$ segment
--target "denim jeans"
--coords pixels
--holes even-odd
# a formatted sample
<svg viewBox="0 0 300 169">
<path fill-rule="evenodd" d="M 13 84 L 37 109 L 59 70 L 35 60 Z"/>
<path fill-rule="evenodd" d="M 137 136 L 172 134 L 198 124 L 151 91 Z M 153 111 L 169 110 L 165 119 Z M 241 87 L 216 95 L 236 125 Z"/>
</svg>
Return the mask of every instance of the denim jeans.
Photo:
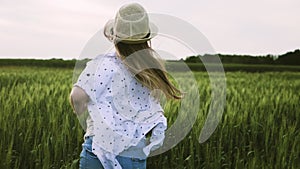
<svg viewBox="0 0 300 169">
<path fill-rule="evenodd" d="M 80 155 L 80 159 L 79 166 L 80 169 L 104 169 L 100 161 L 94 153 L 92 153 L 92 137 L 87 137 L 82 145 L 82 151 Z M 133 157 L 123 156 L 120 155 L 116 157 L 123 169 L 146 169 L 146 159 L 132 158 Z"/>
</svg>

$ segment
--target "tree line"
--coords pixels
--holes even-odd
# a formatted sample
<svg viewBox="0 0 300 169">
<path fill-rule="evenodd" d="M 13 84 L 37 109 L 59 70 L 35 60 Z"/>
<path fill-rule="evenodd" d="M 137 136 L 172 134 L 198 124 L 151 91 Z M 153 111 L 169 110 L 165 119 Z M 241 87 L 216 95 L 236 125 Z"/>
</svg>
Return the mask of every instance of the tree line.
<svg viewBox="0 0 300 169">
<path fill-rule="evenodd" d="M 233 64 L 231 63 L 242 64 L 265 64 L 292 65 L 300 65 L 300 50 L 298 49 L 292 52 L 288 52 L 285 54 L 278 56 L 273 55 L 259 56 L 240 55 L 231 55 L 217 54 L 222 62 L 224 64 L 228 63 Z M 201 56 L 202 55 L 197 56 L 193 56 L 187 57 L 184 61 L 188 63 L 202 63 L 202 59 L 209 60 L 209 58 L 213 55 L 208 54 Z"/>
<path fill-rule="evenodd" d="M 300 65 L 300 51 L 298 48 L 297 50 L 278 56 L 271 55 L 261 56 L 238 55 L 231 55 L 217 54 L 224 65 L 225 64 L 254 64 L 275 65 L 273 64 L 280 65 Z M 74 60 L 52 59 L 47 60 L 37 59 L 0 59 L 0 66 L 28 66 L 49 67 L 68 68 L 72 68 L 77 64 L 82 64 L 84 65 L 88 60 L 88 59 L 77 61 L 79 60 L 72 59 Z M 200 56 L 192 56 L 185 58 L 187 59 L 182 60 L 187 63 L 202 63 L 201 59 L 200 58 L 208 60 L 213 55 L 207 54 L 206 55 Z M 171 62 L 175 62 L 177 61 L 173 61 Z"/>
</svg>

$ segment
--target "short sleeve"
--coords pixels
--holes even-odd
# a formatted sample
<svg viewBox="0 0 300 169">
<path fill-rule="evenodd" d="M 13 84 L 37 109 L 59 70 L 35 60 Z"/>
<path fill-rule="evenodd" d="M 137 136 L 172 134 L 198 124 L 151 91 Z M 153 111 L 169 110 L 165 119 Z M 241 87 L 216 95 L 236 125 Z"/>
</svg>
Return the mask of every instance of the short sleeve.
<svg viewBox="0 0 300 169">
<path fill-rule="evenodd" d="M 112 70 L 113 64 L 109 62 L 112 60 L 103 56 L 102 56 L 94 59 L 88 62 L 85 68 L 81 73 L 77 81 L 74 85 L 79 87 L 83 89 L 87 94 L 92 101 L 96 102 L 96 96 L 99 96 L 106 88 L 107 90 L 108 82 L 109 84 L 113 73 L 113 68 Z"/>
<path fill-rule="evenodd" d="M 82 72 L 81 73 L 77 80 L 77 82 L 72 86 L 77 86 L 83 89 L 90 98 L 92 98 L 93 92 L 93 82 L 94 80 L 93 76 L 95 72 L 96 66 L 93 60 L 92 60 L 88 62 L 87 62 L 86 66 Z"/>
</svg>

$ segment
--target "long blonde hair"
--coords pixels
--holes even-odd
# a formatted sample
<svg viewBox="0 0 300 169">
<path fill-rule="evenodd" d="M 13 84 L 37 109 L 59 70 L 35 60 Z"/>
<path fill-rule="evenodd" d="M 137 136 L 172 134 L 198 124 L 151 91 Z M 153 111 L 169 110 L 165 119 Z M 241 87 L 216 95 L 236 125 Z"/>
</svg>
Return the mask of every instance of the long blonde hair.
<svg viewBox="0 0 300 169">
<path fill-rule="evenodd" d="M 151 44 L 150 40 L 145 42 L 136 44 L 128 44 L 120 42 L 114 44 L 117 51 L 118 55 L 131 72 L 134 74 L 136 79 L 145 86 L 152 90 L 157 89 L 161 90 L 165 94 L 166 98 L 178 99 L 182 99 L 182 92 L 171 83 L 167 76 L 165 67 L 163 61 L 157 57 L 159 55 L 151 48 Z"/>
</svg>

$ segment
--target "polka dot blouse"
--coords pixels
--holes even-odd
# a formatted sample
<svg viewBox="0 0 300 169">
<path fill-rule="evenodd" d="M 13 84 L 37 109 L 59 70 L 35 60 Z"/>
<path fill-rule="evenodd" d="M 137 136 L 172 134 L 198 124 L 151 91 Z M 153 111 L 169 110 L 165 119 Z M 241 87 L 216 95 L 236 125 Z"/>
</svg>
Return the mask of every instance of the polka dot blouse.
<svg viewBox="0 0 300 169">
<path fill-rule="evenodd" d="M 164 132 L 167 127 L 167 122 L 160 104 L 157 100 L 152 97 L 151 91 L 136 80 L 133 75 L 116 55 L 114 52 L 110 54 L 100 55 L 88 62 L 86 68 L 83 70 L 74 86 L 77 86 L 81 88 L 86 92 L 90 99 L 88 106 L 89 115 L 93 123 L 93 138 L 92 149 L 102 163 L 105 168 L 122 168 L 115 157 L 123 151 L 127 149 L 131 146 L 136 146 L 145 136 L 152 129 L 152 134 L 150 139 L 150 143 L 143 148 L 143 151 L 147 157 L 151 151 L 157 149 L 163 144 L 164 136 Z"/>
</svg>

